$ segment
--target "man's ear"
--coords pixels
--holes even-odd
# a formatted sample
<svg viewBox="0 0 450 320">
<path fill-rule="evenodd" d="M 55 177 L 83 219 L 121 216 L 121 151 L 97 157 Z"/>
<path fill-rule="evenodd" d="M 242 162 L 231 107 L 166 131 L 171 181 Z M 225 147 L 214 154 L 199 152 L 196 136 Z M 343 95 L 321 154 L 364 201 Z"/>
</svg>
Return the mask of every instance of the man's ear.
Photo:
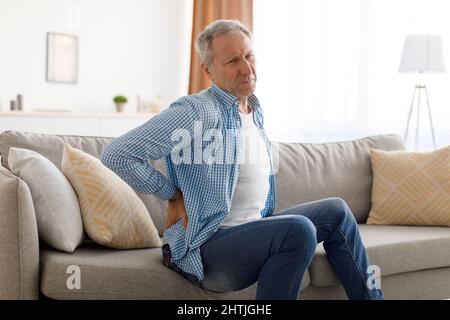
<svg viewBox="0 0 450 320">
<path fill-rule="evenodd" d="M 206 73 L 207 77 L 212 81 L 214 81 L 214 78 L 211 72 L 211 70 L 209 66 L 205 64 L 202 63 L 201 66 L 202 70 Z"/>
</svg>

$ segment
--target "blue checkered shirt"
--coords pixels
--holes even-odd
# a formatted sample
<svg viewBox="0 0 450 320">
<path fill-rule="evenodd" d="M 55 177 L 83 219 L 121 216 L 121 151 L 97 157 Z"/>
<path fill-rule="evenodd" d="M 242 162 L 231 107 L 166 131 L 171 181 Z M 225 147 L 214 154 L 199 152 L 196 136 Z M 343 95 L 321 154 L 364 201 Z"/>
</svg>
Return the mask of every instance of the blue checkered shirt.
<svg viewBox="0 0 450 320">
<path fill-rule="evenodd" d="M 106 147 L 101 156 L 101 161 L 117 174 L 133 188 L 141 193 L 154 194 L 166 200 L 174 196 L 177 187 L 182 192 L 188 219 L 188 228 L 184 229 L 181 219 L 164 232 L 163 242 L 170 246 L 172 261 L 185 272 L 195 276 L 200 281 L 204 276 L 200 248 L 218 229 L 221 223 L 228 214 L 239 173 L 239 158 L 242 154 L 241 120 L 239 114 L 239 102 L 236 97 L 214 85 L 198 94 L 182 97 L 173 103 L 165 110 L 142 125 L 115 139 Z M 271 166 L 271 173 L 269 177 L 269 192 L 264 209 L 260 212 L 262 217 L 271 216 L 275 206 L 275 186 L 273 172 L 271 145 L 264 130 L 262 110 L 255 94 L 248 97 L 249 106 L 254 110 L 253 118 L 266 144 Z M 224 152 L 215 154 L 217 158 L 209 158 L 206 154 L 211 145 L 210 129 L 221 134 L 217 141 Z M 150 165 L 149 161 L 164 158 L 167 171 L 167 178 Z M 175 161 L 172 154 L 174 149 L 180 149 L 183 159 Z"/>
</svg>

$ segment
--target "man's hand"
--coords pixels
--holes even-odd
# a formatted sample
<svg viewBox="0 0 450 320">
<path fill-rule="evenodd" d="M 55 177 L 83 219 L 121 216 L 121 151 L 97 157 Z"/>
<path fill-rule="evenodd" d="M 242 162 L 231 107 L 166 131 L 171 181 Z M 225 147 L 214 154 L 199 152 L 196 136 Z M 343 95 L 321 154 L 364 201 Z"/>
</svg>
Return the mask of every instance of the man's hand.
<svg viewBox="0 0 450 320">
<path fill-rule="evenodd" d="M 165 227 L 167 229 L 171 227 L 174 224 L 181 218 L 183 222 L 184 229 L 187 229 L 188 223 L 188 219 L 186 211 L 182 194 L 177 188 L 174 197 L 168 200 L 168 204 L 167 221 Z"/>
</svg>

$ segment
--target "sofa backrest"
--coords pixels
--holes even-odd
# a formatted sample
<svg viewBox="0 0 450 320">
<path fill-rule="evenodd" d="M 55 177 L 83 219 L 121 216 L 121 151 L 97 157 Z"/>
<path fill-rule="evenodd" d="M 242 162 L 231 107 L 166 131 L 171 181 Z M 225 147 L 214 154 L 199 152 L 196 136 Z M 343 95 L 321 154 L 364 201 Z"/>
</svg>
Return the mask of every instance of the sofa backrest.
<svg viewBox="0 0 450 320">
<path fill-rule="evenodd" d="M 64 142 L 95 157 L 99 158 L 104 147 L 111 142 L 113 138 L 103 137 L 76 136 L 64 135 L 51 135 L 32 133 L 28 133 L 13 131 L 6 131 L 0 134 L 0 148 L 1 162 L 3 166 L 10 169 L 7 161 L 10 147 L 24 148 L 36 151 L 50 160 L 60 169 L 63 152 Z M 155 196 L 136 192 L 137 194 L 147 207 L 158 231 L 161 237 L 164 229 L 167 206 L 167 202 L 161 200 Z M 165 166 L 163 160 L 158 160 L 149 162 L 161 172 L 165 175 Z"/>
<path fill-rule="evenodd" d="M 369 152 L 371 148 L 386 150 L 404 150 L 405 146 L 401 137 L 397 135 L 378 135 L 351 141 L 327 143 L 280 143 L 277 148 L 274 144 L 274 163 L 279 165 L 276 174 L 276 185 L 277 193 L 276 212 L 293 206 L 297 204 L 332 197 L 339 197 L 345 200 L 351 209 L 358 223 L 366 223 L 371 206 L 372 169 Z"/>
<path fill-rule="evenodd" d="M 276 176 L 277 201 L 276 212 L 303 202 L 316 200 L 327 197 L 340 197 L 347 201 L 358 222 L 365 222 L 370 209 L 372 175 L 369 154 L 370 147 L 385 150 L 398 150 L 405 149 L 401 137 L 394 135 L 380 135 L 352 141 L 320 144 L 298 143 L 280 143 L 274 150 L 275 162 L 279 164 Z M 51 135 L 6 131 L 0 134 L 0 152 L 2 165 L 9 169 L 7 161 L 10 147 L 26 148 L 38 152 L 48 158 L 60 169 L 64 142 L 98 158 L 106 145 L 111 142 L 113 138 L 59 135 Z M 166 215 L 167 203 L 152 195 L 137 193 L 147 207 L 161 236 L 164 229 Z M 150 161 L 159 171 L 165 174 L 164 160 Z"/>
</svg>

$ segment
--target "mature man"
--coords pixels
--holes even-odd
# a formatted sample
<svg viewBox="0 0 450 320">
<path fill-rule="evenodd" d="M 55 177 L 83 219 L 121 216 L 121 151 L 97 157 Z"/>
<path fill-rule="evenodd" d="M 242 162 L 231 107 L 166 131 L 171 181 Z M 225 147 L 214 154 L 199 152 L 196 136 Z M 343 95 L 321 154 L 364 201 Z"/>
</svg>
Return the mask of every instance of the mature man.
<svg viewBox="0 0 450 320">
<path fill-rule="evenodd" d="M 271 145 L 264 132 L 262 108 L 254 94 L 257 77 L 251 34 L 240 22 L 232 20 L 218 20 L 208 26 L 197 37 L 196 46 L 205 72 L 212 81 L 211 87 L 197 94 L 180 98 L 167 109 L 141 126 L 119 137 L 107 146 L 101 157 L 102 161 L 139 192 L 153 194 L 169 202 L 163 249 L 164 263 L 197 285 L 209 290 L 220 292 L 240 290 L 258 281 L 256 299 L 297 299 L 304 274 L 314 255 L 317 243 L 323 241 L 329 262 L 340 279 L 350 299 L 383 299 L 383 294 L 379 288 L 368 286 L 370 264 L 351 210 L 341 198 L 331 198 L 302 204 L 274 214 L 275 190 Z M 169 177 L 164 176 L 149 164 L 149 160 L 164 158 Z"/>
</svg>

